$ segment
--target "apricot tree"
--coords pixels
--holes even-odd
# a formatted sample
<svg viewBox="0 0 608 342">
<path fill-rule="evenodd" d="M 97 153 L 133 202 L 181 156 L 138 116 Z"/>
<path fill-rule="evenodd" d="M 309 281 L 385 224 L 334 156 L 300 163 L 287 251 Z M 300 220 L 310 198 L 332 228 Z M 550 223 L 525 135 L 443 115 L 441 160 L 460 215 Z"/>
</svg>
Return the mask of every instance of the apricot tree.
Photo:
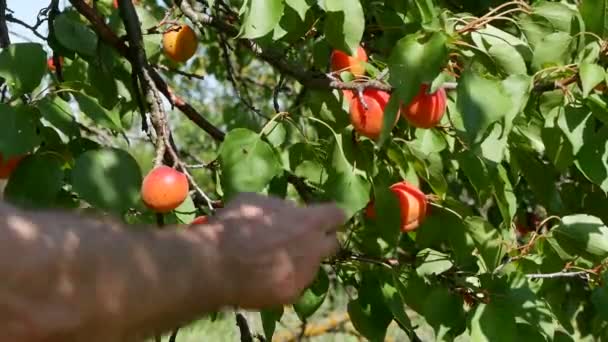
<svg viewBox="0 0 608 342">
<path fill-rule="evenodd" d="M 559 1 L 313 0 L 71 0 L 61 7 L 58 0 L 50 0 L 33 26 L 14 16 L 5 0 L 0 0 L 0 169 L 7 180 L 3 198 L 21 207 L 83 209 L 112 214 L 129 223 L 203 224 L 239 191 L 259 192 L 306 203 L 335 200 L 350 218 L 340 233 L 341 251 L 322 265 L 315 282 L 292 307 L 304 324 L 335 291 L 345 290 L 349 299 L 345 309 L 356 333 L 372 341 L 383 341 L 393 321 L 413 340 L 421 340 L 421 331 L 431 330 L 434 340 L 512 341 L 601 340 L 608 337 L 608 289 L 605 267 L 608 254 L 608 112 L 607 75 L 608 0 Z M 258 333 L 269 341 L 285 311 L 278 308 L 260 312 L 264 331 Z M 6 24 L 24 26 L 45 43 L 12 42 Z M 252 335 L 238 315 L 243 341 Z"/>
</svg>

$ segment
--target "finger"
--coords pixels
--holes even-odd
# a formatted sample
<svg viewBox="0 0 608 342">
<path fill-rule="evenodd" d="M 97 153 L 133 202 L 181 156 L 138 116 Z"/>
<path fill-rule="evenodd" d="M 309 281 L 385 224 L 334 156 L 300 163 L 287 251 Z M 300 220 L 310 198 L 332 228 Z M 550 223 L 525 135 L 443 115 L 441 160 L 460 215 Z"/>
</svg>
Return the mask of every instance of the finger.
<svg viewBox="0 0 608 342">
<path fill-rule="evenodd" d="M 316 205 L 304 208 L 304 213 L 308 219 L 308 223 L 312 228 L 325 233 L 332 234 L 346 221 L 346 216 L 343 210 L 338 207 L 334 204 L 323 204 L 319 205 Z"/>
<path fill-rule="evenodd" d="M 332 234 L 325 235 L 320 239 L 319 244 L 319 251 L 321 256 L 321 260 L 327 258 L 334 256 L 339 250 L 340 245 L 337 237 L 335 233 L 330 233 Z"/>
</svg>

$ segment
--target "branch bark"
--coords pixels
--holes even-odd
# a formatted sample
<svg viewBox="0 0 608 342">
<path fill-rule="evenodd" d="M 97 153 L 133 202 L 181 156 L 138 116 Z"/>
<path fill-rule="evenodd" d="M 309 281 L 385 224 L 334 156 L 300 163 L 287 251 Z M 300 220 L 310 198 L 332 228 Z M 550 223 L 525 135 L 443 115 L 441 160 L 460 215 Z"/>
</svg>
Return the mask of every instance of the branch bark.
<svg viewBox="0 0 608 342">
<path fill-rule="evenodd" d="M 8 29 L 6 21 L 6 13 L 7 5 L 6 0 L 0 0 L 0 48 L 4 48 L 10 45 L 10 38 Z"/>
</svg>

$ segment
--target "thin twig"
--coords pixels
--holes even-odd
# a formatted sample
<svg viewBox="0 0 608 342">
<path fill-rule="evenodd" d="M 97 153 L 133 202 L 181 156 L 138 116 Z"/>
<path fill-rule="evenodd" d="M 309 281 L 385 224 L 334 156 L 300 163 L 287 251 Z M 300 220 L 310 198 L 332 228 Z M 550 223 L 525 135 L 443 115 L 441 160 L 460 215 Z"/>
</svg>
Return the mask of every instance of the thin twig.
<svg viewBox="0 0 608 342">
<path fill-rule="evenodd" d="M 205 78 L 205 76 L 197 74 L 185 72 L 177 69 L 173 68 L 160 64 L 155 64 L 151 65 L 153 68 L 173 73 L 181 75 L 193 79 L 191 78 L 202 80 L 206 79 Z"/>
<path fill-rule="evenodd" d="M 527 273 L 526 278 L 533 279 L 554 278 L 567 277 L 580 277 L 587 276 L 589 272 L 587 271 L 577 271 L 575 272 L 562 272 L 548 273 L 542 274 L 544 273 L 536 274 L 528 274 Z"/>
</svg>

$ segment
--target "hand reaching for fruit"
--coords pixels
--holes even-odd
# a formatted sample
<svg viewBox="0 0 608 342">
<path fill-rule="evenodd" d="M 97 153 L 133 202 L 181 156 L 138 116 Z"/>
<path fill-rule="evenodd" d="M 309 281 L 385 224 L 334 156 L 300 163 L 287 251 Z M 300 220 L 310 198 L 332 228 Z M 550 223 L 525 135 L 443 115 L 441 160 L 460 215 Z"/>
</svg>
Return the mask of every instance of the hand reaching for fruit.
<svg viewBox="0 0 608 342">
<path fill-rule="evenodd" d="M 334 205 L 317 205 L 306 207 L 298 207 L 294 203 L 275 198 L 252 194 L 242 194 L 214 216 L 209 218 L 208 225 L 196 225 L 187 231 L 197 231 L 215 241 L 220 261 L 219 267 L 224 275 L 222 282 L 225 287 L 228 303 L 247 308 L 263 308 L 292 302 L 315 278 L 321 260 L 335 253 L 338 247 L 335 230 L 346 220 L 343 212 Z"/>
</svg>

